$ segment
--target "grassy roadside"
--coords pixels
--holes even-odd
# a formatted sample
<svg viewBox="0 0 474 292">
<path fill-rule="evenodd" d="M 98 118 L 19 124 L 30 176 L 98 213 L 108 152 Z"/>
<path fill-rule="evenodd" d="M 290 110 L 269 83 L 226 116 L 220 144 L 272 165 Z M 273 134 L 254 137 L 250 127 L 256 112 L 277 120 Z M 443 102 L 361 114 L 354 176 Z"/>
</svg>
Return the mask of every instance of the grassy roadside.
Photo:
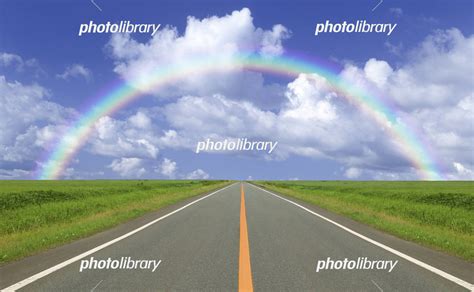
<svg viewBox="0 0 474 292">
<path fill-rule="evenodd" d="M 131 181 L 124 181 L 0 181 L 0 264 L 24 257 L 101 231 L 142 215 L 148 212 L 165 207 L 194 196 L 225 186 L 230 181 Z"/>
<path fill-rule="evenodd" d="M 407 240 L 413 241 L 429 247 L 455 255 L 469 261 L 474 262 L 474 182 L 366 182 L 344 181 L 262 181 L 257 184 L 271 190 L 311 203 L 369 225 Z"/>
</svg>

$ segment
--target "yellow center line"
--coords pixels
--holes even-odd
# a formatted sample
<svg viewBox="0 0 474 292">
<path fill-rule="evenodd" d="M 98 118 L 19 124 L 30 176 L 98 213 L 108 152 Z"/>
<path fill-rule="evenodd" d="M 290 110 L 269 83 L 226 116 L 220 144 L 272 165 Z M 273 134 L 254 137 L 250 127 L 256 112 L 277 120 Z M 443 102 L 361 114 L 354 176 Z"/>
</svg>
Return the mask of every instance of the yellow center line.
<svg viewBox="0 0 474 292">
<path fill-rule="evenodd" d="M 238 287 L 239 291 L 253 291 L 253 287 L 251 269 L 250 256 L 248 235 L 245 204 L 245 196 L 244 191 L 243 184 L 241 184 L 241 198 L 240 221 L 240 241 L 239 264 L 239 285 Z"/>
</svg>

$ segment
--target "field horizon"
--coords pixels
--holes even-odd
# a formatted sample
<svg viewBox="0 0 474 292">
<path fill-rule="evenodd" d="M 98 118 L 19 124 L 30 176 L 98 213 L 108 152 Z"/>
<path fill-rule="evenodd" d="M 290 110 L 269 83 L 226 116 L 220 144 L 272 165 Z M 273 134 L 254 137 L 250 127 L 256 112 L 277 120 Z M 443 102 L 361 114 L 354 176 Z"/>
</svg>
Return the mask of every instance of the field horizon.
<svg viewBox="0 0 474 292">
<path fill-rule="evenodd" d="M 234 180 L 49 180 L 42 181 L 21 180 L 0 181 L 0 214 L 3 219 L 0 228 L 0 245 L 2 252 L 0 263 L 5 263 L 109 228 L 147 213 L 234 182 Z M 336 180 L 292 181 L 274 180 L 272 181 L 248 181 L 255 184 L 291 197 L 307 202 L 394 235 L 459 257 L 472 262 L 474 255 L 471 248 L 474 244 L 474 215 L 474 181 L 362 181 Z"/>
</svg>

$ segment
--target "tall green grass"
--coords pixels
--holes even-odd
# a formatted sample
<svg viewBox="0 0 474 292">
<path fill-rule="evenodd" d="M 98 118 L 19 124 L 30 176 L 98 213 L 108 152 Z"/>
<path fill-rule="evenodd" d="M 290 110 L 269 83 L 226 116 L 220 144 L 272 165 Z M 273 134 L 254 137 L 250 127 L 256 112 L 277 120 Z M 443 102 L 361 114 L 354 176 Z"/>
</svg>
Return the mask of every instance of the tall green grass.
<svg viewBox="0 0 474 292">
<path fill-rule="evenodd" d="M 474 182 L 392 182 L 326 181 L 319 182 L 301 181 L 295 182 L 281 181 L 266 181 L 257 183 L 267 188 L 296 198 L 349 217 L 400 237 L 409 240 L 455 255 L 470 261 L 474 261 Z"/>
<path fill-rule="evenodd" d="M 0 263 L 4 263 L 95 233 L 144 214 L 189 198 L 221 187 L 230 182 L 223 181 L 130 181 L 0 181 Z"/>
</svg>

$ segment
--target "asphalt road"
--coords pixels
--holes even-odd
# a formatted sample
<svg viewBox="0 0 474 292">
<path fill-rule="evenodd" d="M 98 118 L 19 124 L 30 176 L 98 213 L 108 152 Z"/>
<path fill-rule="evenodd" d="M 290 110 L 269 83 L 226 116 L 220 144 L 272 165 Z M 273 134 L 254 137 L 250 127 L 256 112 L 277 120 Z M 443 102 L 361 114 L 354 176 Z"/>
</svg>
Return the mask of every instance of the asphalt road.
<svg viewBox="0 0 474 292">
<path fill-rule="evenodd" d="M 237 183 L 184 208 L 176 209 L 173 214 L 127 237 L 84 257 L 102 260 L 129 257 L 134 260 L 162 260 L 155 272 L 140 269 L 126 270 L 100 269 L 80 271 L 81 259 L 56 270 L 37 275 L 34 281 L 29 280 L 17 286 L 22 291 L 134 291 L 179 290 L 234 291 L 238 290 L 273 291 L 464 291 L 469 290 L 440 275 L 357 236 L 289 202 L 246 183 Z M 399 261 L 391 273 L 386 270 L 324 270 L 316 272 L 317 260 L 335 259 L 355 260 L 361 256 L 372 260 Z M 449 263 L 429 264 L 441 270 L 472 269 L 471 264 L 454 259 Z M 22 262 L 2 267 L 0 275 L 14 275 L 14 269 L 22 269 Z M 35 259 L 26 259 L 33 275 Z M 19 281 L 12 279 L 4 282 L 5 287 Z M 416 257 L 417 250 L 410 246 L 412 256 Z M 38 263 L 37 273 L 45 269 Z M 419 247 L 420 253 L 427 252 L 424 248 Z M 461 280 L 473 283 L 469 277 Z M 70 258 L 79 254 L 71 251 Z"/>
</svg>

